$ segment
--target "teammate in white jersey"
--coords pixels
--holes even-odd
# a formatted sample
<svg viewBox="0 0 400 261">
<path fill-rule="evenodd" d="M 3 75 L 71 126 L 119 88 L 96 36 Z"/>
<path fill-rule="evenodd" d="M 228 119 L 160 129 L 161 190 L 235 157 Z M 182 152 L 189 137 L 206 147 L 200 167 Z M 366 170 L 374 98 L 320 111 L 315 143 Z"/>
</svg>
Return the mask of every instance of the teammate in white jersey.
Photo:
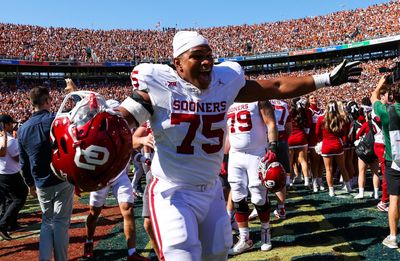
<svg viewBox="0 0 400 261">
<path fill-rule="evenodd" d="M 120 111 L 130 125 L 139 125 L 149 119 L 152 127 L 156 144 L 155 153 L 152 164 L 152 173 L 154 177 L 149 189 L 150 209 L 152 222 L 162 260 L 226 260 L 228 251 L 232 244 L 231 228 L 229 219 L 225 209 L 225 203 L 220 182 L 218 177 L 223 155 L 223 148 L 226 132 L 227 109 L 235 102 L 250 102 L 275 98 L 288 98 L 303 95 L 318 88 L 356 80 L 348 77 L 361 74 L 361 68 L 353 67 L 358 63 L 343 62 L 330 73 L 303 77 L 286 77 L 268 80 L 246 80 L 241 66 L 234 62 L 224 62 L 215 66 L 212 51 L 206 39 L 195 31 L 179 31 L 173 39 L 173 68 L 167 65 L 155 64 L 141 64 L 135 67 L 132 73 L 132 81 L 137 90 L 121 104 Z"/>
<path fill-rule="evenodd" d="M 275 151 L 268 150 L 266 157 L 270 158 L 268 162 L 276 161 L 276 154 L 277 132 L 274 113 L 270 102 L 263 102 L 241 103 L 235 103 L 228 109 L 228 126 L 230 147 L 228 169 L 228 178 L 231 188 L 232 198 L 236 212 L 236 218 L 239 228 L 239 241 L 230 249 L 229 254 L 234 255 L 247 251 L 253 247 L 253 242 L 250 238 L 250 234 L 248 222 L 249 218 L 249 208 L 246 200 L 249 190 L 251 197 L 251 201 L 254 205 L 259 217 L 261 224 L 261 250 L 268 251 L 272 248 L 269 223 L 270 215 L 270 205 L 267 196 L 267 189 L 262 184 L 259 178 L 257 169 L 260 161 L 265 154 L 268 147 L 268 142 L 275 145 Z"/>
<path fill-rule="evenodd" d="M 291 117 L 289 107 L 285 101 L 273 99 L 275 100 L 270 100 L 274 110 L 278 132 L 277 158 L 284 168 L 287 174 L 286 179 L 286 186 L 280 191 L 276 192 L 277 200 L 278 202 L 277 207 L 274 211 L 275 217 L 279 219 L 286 219 L 286 213 L 285 206 L 287 186 L 291 183 L 290 178 L 290 164 L 289 155 L 288 138 L 292 132 L 292 128 Z"/>
<path fill-rule="evenodd" d="M 115 199 L 117 199 L 124 222 L 123 225 L 125 237 L 127 242 L 128 254 L 127 260 L 132 261 L 149 260 L 136 252 L 136 230 L 134 214 L 134 195 L 130 180 L 127 174 L 130 167 L 129 163 L 126 168 L 107 186 L 100 190 L 96 191 L 90 192 L 90 198 L 89 202 L 90 208 L 86 221 L 86 226 L 87 238 L 84 247 L 84 257 L 93 258 L 94 256 L 93 250 L 94 246 L 93 241 L 98 218 L 104 205 L 110 189 L 111 189 Z M 114 100 L 107 100 L 106 103 L 111 108 L 115 108 L 119 106 L 119 102 Z M 134 151 L 134 158 L 137 159 L 140 153 Z M 71 81 L 69 85 L 72 85 Z M 76 89 L 76 87 L 70 87 Z"/>
</svg>

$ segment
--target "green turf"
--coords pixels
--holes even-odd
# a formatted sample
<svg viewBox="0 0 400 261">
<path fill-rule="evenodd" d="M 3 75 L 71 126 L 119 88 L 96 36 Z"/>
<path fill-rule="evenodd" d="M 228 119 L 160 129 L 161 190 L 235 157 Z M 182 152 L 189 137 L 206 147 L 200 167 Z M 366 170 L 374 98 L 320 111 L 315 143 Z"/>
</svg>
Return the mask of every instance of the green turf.
<svg viewBox="0 0 400 261">
<path fill-rule="evenodd" d="M 360 200 L 353 199 L 355 192 L 351 195 L 346 195 L 337 188 L 338 198 L 330 198 L 327 192 L 312 193 L 310 189 L 306 191 L 302 185 L 296 185 L 289 193 L 289 197 L 286 205 L 287 213 L 287 220 L 276 220 L 271 215 L 272 240 L 273 250 L 264 253 L 259 250 L 260 245 L 259 222 L 251 221 L 251 236 L 256 245 L 253 250 L 228 259 L 231 260 L 243 260 L 247 261 L 264 260 L 385 260 L 400 260 L 400 252 L 386 247 L 380 244 L 389 231 L 388 227 L 387 214 L 377 210 L 376 205 L 378 201 L 371 198 Z M 121 222 L 112 229 L 109 235 L 101 240 L 95 248 L 95 253 L 99 260 L 126 260 L 126 246 Z M 149 255 L 148 239 L 143 228 L 143 220 L 140 216 L 142 200 L 136 200 L 135 205 L 135 213 L 137 233 L 137 247 L 145 256 Z M 115 200 L 111 196 L 106 202 L 110 205 L 116 205 Z M 273 208 L 277 205 L 273 196 L 271 199 Z M 83 202 L 88 201 L 83 196 Z M 367 187 L 367 191 L 372 189 Z"/>
</svg>

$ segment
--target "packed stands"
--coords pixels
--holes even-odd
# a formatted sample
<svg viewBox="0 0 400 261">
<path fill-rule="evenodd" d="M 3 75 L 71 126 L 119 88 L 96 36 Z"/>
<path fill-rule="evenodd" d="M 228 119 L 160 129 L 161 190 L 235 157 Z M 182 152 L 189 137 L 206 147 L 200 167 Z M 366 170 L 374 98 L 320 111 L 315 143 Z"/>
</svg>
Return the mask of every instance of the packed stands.
<svg viewBox="0 0 400 261">
<path fill-rule="evenodd" d="M 210 39 L 210 44 L 216 57 L 225 57 L 302 49 L 312 47 L 334 45 L 399 34 L 400 30 L 400 1 L 396 0 L 387 3 L 372 5 L 367 8 L 342 11 L 321 16 L 250 25 L 215 27 L 199 29 L 206 38 Z M 96 61 L 100 62 L 109 61 L 142 61 L 164 59 L 170 58 L 172 53 L 170 48 L 176 28 L 166 28 L 162 30 L 99 30 L 68 28 L 42 27 L 38 26 L 9 24 L 0 23 L 0 58 L 8 58 L 39 61 Z"/>
</svg>

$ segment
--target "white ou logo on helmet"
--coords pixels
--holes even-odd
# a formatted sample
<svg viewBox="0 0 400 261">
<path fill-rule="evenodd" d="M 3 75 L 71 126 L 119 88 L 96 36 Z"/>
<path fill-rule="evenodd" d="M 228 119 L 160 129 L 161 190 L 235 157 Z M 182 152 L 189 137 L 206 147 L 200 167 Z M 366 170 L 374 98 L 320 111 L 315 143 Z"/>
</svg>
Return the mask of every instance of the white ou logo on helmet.
<svg viewBox="0 0 400 261">
<path fill-rule="evenodd" d="M 85 149 L 81 149 L 78 147 L 75 154 L 74 161 L 78 167 L 85 169 L 91 170 L 95 170 L 96 166 L 99 166 L 104 164 L 108 161 L 110 152 L 107 149 L 107 148 L 94 145 L 90 145 L 89 147 Z M 86 162 L 86 163 L 80 161 L 81 156 L 83 156 Z M 101 152 L 103 155 L 102 159 L 99 158 L 100 154 Z"/>
<path fill-rule="evenodd" d="M 267 180 L 266 182 L 265 180 L 266 187 L 270 189 L 275 187 L 275 181 L 273 180 Z"/>
</svg>

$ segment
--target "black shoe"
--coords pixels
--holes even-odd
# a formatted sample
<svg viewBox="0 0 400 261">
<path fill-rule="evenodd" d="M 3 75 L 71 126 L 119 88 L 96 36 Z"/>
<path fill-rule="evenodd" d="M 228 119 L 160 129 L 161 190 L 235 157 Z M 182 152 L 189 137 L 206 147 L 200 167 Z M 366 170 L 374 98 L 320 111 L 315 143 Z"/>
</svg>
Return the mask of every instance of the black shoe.
<svg viewBox="0 0 400 261">
<path fill-rule="evenodd" d="M 9 241 L 12 240 L 12 239 L 8 233 L 6 233 L 8 232 L 4 230 L 0 230 L 0 237 L 1 237 L 5 240 Z"/>
<path fill-rule="evenodd" d="M 26 226 L 22 226 L 18 224 L 13 226 L 8 226 L 6 230 L 8 232 L 15 232 L 26 229 L 28 227 Z"/>
</svg>

